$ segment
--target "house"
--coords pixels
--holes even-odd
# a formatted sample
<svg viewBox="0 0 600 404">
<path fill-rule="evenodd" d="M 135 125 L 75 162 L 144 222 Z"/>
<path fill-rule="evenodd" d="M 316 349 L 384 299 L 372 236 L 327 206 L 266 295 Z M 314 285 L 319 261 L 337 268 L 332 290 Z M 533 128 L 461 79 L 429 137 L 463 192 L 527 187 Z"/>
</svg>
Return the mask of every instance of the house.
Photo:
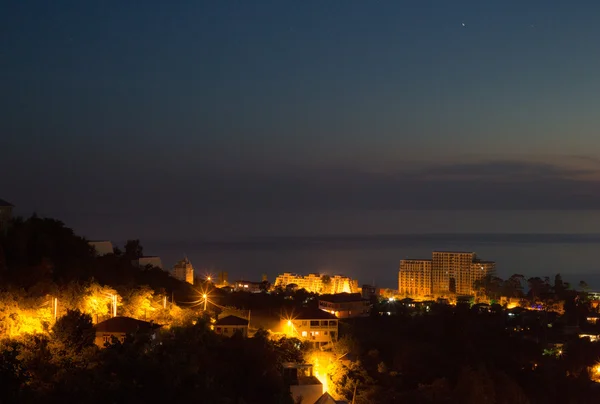
<svg viewBox="0 0 600 404">
<path fill-rule="evenodd" d="M 261 282 L 255 282 L 239 280 L 235 281 L 234 285 L 235 291 L 243 291 L 253 293 L 260 293 L 262 290 L 263 283 Z"/>
<path fill-rule="evenodd" d="M 313 404 L 346 404 L 349 402 L 345 401 L 334 400 L 332 396 L 327 392 L 326 392 Z"/>
<path fill-rule="evenodd" d="M 318 347 L 323 347 L 329 343 L 337 341 L 338 335 L 338 320 L 336 316 L 328 312 L 318 309 L 302 308 L 300 311 L 287 315 L 282 316 L 280 323 L 281 330 L 290 337 L 296 337 L 303 341 L 312 343 Z"/>
<path fill-rule="evenodd" d="M 371 305 L 369 300 L 363 298 L 360 293 L 343 293 L 339 294 L 321 295 L 319 298 L 319 309 L 335 315 L 338 318 L 344 318 L 363 317 L 368 316 L 371 308 Z"/>
<path fill-rule="evenodd" d="M 294 402 L 311 403 L 315 403 L 320 399 L 324 392 L 323 384 L 313 375 L 313 365 L 309 364 L 285 363 L 283 365 L 283 375 L 284 383 L 288 386 Z"/>
<path fill-rule="evenodd" d="M 96 257 L 97 256 L 102 256 L 112 254 L 114 253 L 114 248 L 112 242 L 108 241 L 89 241 L 88 243 L 90 246 L 94 248 Z"/>
<path fill-rule="evenodd" d="M 247 337 L 248 335 L 248 329 L 249 321 L 246 319 L 231 315 L 230 315 L 216 321 L 213 326 L 215 333 L 228 337 L 232 336 L 237 332 L 241 332 L 242 336 Z"/>
<path fill-rule="evenodd" d="M 156 267 L 162 269 L 163 269 L 161 258 L 157 256 L 145 256 L 131 261 L 133 265 L 143 269 L 150 267 Z"/>
<path fill-rule="evenodd" d="M 4 233 L 7 231 L 8 225 L 12 217 L 14 205 L 4 200 L 0 199 L 0 233 Z"/>
<path fill-rule="evenodd" d="M 361 289 L 362 297 L 369 300 L 377 298 L 379 295 L 379 289 L 375 286 L 366 284 L 364 285 L 363 285 Z"/>
<path fill-rule="evenodd" d="M 158 330 L 161 326 L 152 322 L 143 321 L 128 317 L 114 317 L 96 324 L 95 329 L 95 344 L 100 347 L 104 347 L 106 343 L 111 343 L 112 337 L 116 337 L 120 342 L 124 342 L 127 335 L 134 335 L 137 333 L 147 333 L 151 335 L 151 338 L 156 339 Z"/>
</svg>

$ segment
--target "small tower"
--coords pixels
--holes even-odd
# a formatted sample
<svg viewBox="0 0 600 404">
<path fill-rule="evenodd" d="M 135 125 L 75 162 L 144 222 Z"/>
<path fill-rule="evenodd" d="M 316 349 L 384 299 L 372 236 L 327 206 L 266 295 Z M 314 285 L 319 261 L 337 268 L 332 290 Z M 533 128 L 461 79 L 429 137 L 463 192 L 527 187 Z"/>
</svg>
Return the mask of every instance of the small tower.
<svg viewBox="0 0 600 404">
<path fill-rule="evenodd" d="M 193 285 L 194 281 L 194 271 L 193 267 L 191 263 L 187 257 L 183 258 L 185 259 L 179 261 L 173 268 L 173 276 L 178 279 L 185 282 L 189 283 Z"/>
</svg>

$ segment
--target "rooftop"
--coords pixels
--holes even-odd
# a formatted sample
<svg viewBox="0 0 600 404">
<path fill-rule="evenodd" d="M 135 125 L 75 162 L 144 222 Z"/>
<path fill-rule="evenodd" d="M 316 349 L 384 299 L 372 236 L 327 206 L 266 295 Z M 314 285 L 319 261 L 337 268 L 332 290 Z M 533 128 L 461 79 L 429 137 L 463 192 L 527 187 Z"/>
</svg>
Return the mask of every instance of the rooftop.
<svg viewBox="0 0 600 404">
<path fill-rule="evenodd" d="M 311 320 L 326 319 L 337 320 L 337 317 L 334 315 L 319 309 L 315 308 L 301 308 L 300 310 L 292 312 L 291 315 L 285 317 L 290 317 L 295 320 Z"/>
<path fill-rule="evenodd" d="M 222 326 L 248 326 L 249 323 L 248 320 L 236 316 L 230 315 L 216 321 L 215 325 Z"/>
<path fill-rule="evenodd" d="M 345 401 L 338 401 L 334 400 L 332 396 L 327 392 L 326 392 L 313 404 L 337 404 L 348 403 Z"/>
<path fill-rule="evenodd" d="M 254 285 L 258 285 L 262 284 L 262 282 L 256 281 L 250 281 L 238 280 L 233 283 L 238 284 L 243 284 Z"/>
<path fill-rule="evenodd" d="M 435 254 L 436 253 L 443 253 L 460 254 L 475 254 L 474 252 L 468 251 L 452 251 L 440 250 L 436 250 L 432 252 Z"/>
<path fill-rule="evenodd" d="M 143 321 L 128 317 L 114 317 L 99 323 L 95 326 L 96 332 L 103 332 L 110 333 L 114 332 L 131 334 L 139 331 L 149 331 L 162 327 L 160 325 L 149 322 Z"/>
<path fill-rule="evenodd" d="M 319 301 L 324 301 L 334 303 L 338 303 L 353 302 L 366 300 L 362 298 L 361 293 L 341 293 L 339 294 L 327 294 L 319 296 Z"/>
</svg>

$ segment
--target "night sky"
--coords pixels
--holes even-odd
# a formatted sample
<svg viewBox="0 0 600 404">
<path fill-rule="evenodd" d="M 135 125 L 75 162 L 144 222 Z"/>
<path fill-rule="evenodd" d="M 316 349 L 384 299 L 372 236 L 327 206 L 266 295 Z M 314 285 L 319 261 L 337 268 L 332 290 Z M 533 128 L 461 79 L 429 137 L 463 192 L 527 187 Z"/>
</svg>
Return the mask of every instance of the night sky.
<svg viewBox="0 0 600 404">
<path fill-rule="evenodd" d="M 17 205 L 19 214 L 34 212 L 60 218 L 91 238 L 186 237 L 233 233 L 260 234 L 270 227 L 276 233 L 294 234 L 302 223 L 296 216 L 309 212 L 365 212 L 408 209 L 446 210 L 595 209 L 600 205 L 600 28 L 600 3 L 544 0 L 404 1 L 399 0 L 289 1 L 23 1 L 9 0 L 0 7 L 0 197 Z M 339 225 L 340 232 L 361 233 L 365 228 Z"/>
</svg>

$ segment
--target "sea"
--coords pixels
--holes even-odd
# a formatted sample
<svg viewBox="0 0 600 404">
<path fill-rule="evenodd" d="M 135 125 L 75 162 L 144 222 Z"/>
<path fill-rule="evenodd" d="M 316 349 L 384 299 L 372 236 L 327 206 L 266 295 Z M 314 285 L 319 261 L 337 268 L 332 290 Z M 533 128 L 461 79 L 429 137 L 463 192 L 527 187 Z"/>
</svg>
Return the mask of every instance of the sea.
<svg viewBox="0 0 600 404">
<path fill-rule="evenodd" d="M 160 255 L 166 268 L 172 266 L 177 260 L 187 256 L 201 276 L 226 272 L 230 281 L 239 279 L 260 281 L 264 274 L 271 282 L 282 272 L 340 274 L 357 279 L 360 284 L 373 284 L 382 288 L 397 288 L 397 275 L 400 260 L 404 258 L 431 258 L 432 251 L 473 251 L 483 260 L 496 261 L 497 275 L 505 278 L 516 273 L 527 276 L 553 277 L 558 273 L 575 287 L 583 279 L 592 289 L 600 290 L 600 211 L 399 211 L 279 212 L 236 213 L 209 218 L 189 217 L 181 220 L 196 230 L 187 232 L 180 227 L 171 236 L 159 231 L 142 241 L 146 255 Z"/>
</svg>

